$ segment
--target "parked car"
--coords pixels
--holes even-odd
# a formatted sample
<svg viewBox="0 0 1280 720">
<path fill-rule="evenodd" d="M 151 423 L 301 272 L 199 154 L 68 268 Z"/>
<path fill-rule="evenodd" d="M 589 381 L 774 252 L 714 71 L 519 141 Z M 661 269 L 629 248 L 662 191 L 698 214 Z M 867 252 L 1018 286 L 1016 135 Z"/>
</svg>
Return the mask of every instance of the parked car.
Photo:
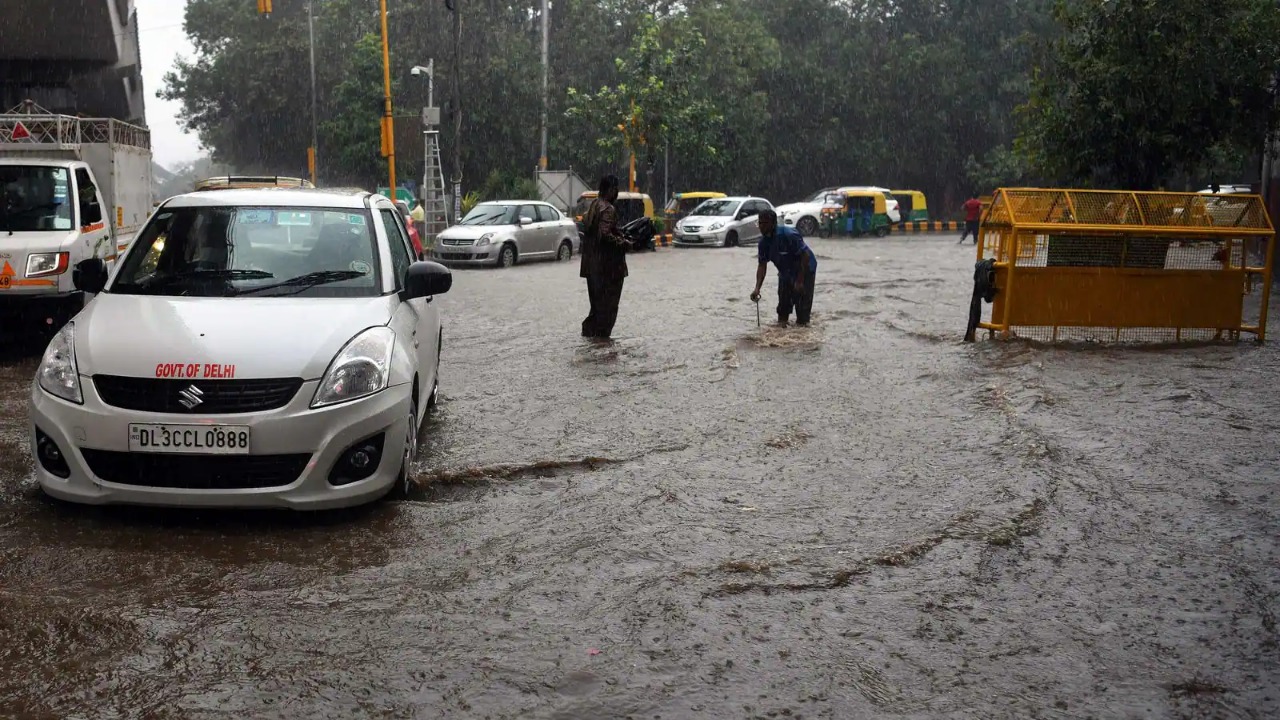
<svg viewBox="0 0 1280 720">
<path fill-rule="evenodd" d="M 827 200 L 834 195 L 838 198 L 851 191 L 871 191 L 880 192 L 886 196 L 887 215 L 891 223 L 896 224 L 900 222 L 901 218 L 898 200 L 894 198 L 891 190 L 876 186 L 843 186 L 831 188 L 824 188 L 805 200 L 776 207 L 781 224 L 794 227 L 803 235 L 808 236 L 816 235 L 825 209 L 829 211 L 837 209 L 843 205 L 832 205 Z"/>
<path fill-rule="evenodd" d="M 111 276 L 101 258 L 84 259 L 73 270 L 76 287 L 94 298 L 51 341 L 37 369 L 30 396 L 31 444 L 37 481 L 47 494 L 79 503 L 318 509 L 355 505 L 410 488 L 410 467 L 425 411 L 436 403 L 442 327 L 434 297 L 451 289 L 451 272 L 437 263 L 412 261 L 407 231 L 393 203 L 377 195 L 270 189 L 197 192 L 168 199 L 146 224 Z"/>
<path fill-rule="evenodd" d="M 752 197 L 725 197 L 706 200 L 691 211 L 689 215 L 679 222 L 674 230 L 673 239 L 674 244 L 684 246 L 707 245 L 730 247 L 759 241 L 758 215 L 761 211 L 772 208 L 771 202 L 762 198 Z"/>
<path fill-rule="evenodd" d="M 460 223 L 441 232 L 432 252 L 432 258 L 448 265 L 493 265 L 497 267 L 508 267 L 516 263 L 539 259 L 567 261 L 579 250 L 579 235 L 577 226 L 573 219 L 564 215 L 550 204 L 538 201 L 495 201 L 477 204 Z"/>
</svg>

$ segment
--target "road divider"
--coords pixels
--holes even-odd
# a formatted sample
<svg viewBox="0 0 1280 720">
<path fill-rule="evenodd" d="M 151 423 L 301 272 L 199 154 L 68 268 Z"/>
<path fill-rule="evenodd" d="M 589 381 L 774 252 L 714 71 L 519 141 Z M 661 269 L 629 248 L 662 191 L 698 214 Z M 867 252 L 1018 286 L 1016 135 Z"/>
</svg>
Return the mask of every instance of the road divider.
<svg viewBox="0 0 1280 720">
<path fill-rule="evenodd" d="M 961 221 L 911 221 L 891 226 L 892 232 L 901 234 L 912 233 L 957 233 L 963 230 L 965 224 Z"/>
</svg>

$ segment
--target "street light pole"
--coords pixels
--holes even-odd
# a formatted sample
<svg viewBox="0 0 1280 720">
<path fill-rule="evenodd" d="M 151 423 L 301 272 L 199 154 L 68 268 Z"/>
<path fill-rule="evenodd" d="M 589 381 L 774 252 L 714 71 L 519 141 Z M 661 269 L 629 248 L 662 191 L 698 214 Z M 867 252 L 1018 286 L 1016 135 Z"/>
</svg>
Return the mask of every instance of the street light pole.
<svg viewBox="0 0 1280 720">
<path fill-rule="evenodd" d="M 384 114 L 382 127 L 383 153 L 388 158 L 389 190 L 390 195 L 393 202 L 397 197 L 394 140 L 394 126 L 392 112 L 392 98 L 389 53 L 387 7 L 386 0 L 380 0 L 384 85 Z"/>
<path fill-rule="evenodd" d="M 307 8 L 310 43 L 310 73 L 311 95 L 311 147 L 309 148 L 308 159 L 309 170 L 312 184 L 317 184 L 317 161 L 318 145 L 316 75 L 314 19 L 313 0 L 308 0 Z"/>
<path fill-rule="evenodd" d="M 462 155 L 461 150 L 462 128 L 462 99 L 461 78 L 462 46 L 461 42 L 462 16 L 461 12 L 463 0 L 446 0 L 446 4 L 451 7 L 454 14 L 453 42 L 454 46 L 453 73 L 453 100 L 454 126 L 453 169 L 454 223 L 461 219 Z"/>
<path fill-rule="evenodd" d="M 542 71 L 541 79 L 542 85 L 542 95 L 540 125 L 540 153 L 539 166 L 540 170 L 546 171 L 548 167 L 548 96 L 549 34 L 549 0 L 541 0 L 541 49 Z"/>
</svg>

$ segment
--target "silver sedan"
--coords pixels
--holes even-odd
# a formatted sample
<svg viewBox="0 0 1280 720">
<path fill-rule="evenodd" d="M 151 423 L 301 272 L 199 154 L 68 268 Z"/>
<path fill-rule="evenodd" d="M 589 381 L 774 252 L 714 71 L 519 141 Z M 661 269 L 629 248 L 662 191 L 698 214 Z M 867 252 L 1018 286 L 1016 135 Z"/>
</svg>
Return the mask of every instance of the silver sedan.
<svg viewBox="0 0 1280 720">
<path fill-rule="evenodd" d="M 494 201 L 479 204 L 468 213 L 460 223 L 445 230 L 439 237 L 432 252 L 432 259 L 448 265 L 492 265 L 498 267 L 508 267 L 516 263 L 539 259 L 566 261 L 579 249 L 579 235 L 575 222 L 549 204 L 535 201 Z"/>
</svg>

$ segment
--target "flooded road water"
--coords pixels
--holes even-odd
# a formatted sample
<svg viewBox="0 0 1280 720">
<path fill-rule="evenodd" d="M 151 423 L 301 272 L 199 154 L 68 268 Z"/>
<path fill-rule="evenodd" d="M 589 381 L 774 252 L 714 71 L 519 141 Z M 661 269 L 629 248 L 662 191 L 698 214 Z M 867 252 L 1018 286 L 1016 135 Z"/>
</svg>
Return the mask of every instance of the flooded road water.
<svg viewBox="0 0 1280 720">
<path fill-rule="evenodd" d="M 45 499 L 33 488 L 26 444 L 26 394 L 39 351 L 5 353 L 0 389 L 0 718 L 430 718 L 1273 717 L 1280 713 L 1280 501 L 1275 488 L 1280 450 L 1280 343 L 1167 349 L 1047 347 L 988 341 L 962 345 L 975 253 L 945 237 L 811 242 L 820 257 L 813 328 L 769 329 L 775 295 L 772 268 L 756 328 L 753 250 L 665 250 L 632 258 L 614 344 L 594 346 L 578 336 L 587 298 L 575 262 L 455 273 L 454 291 L 440 300 L 446 317 L 441 406 L 424 428 L 418 492 L 408 501 L 316 516 L 79 508 Z"/>
</svg>

